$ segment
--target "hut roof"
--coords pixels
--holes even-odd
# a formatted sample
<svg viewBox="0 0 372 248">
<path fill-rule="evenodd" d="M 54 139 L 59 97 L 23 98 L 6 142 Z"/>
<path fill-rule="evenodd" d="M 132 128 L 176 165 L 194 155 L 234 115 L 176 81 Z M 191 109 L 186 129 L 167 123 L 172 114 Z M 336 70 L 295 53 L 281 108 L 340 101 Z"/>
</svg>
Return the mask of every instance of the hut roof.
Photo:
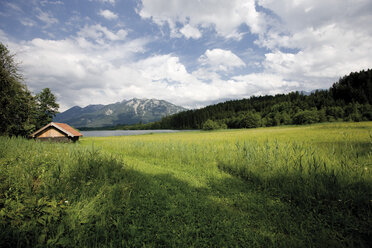
<svg viewBox="0 0 372 248">
<path fill-rule="evenodd" d="M 31 135 L 31 137 L 35 137 L 40 133 L 46 129 L 50 127 L 54 127 L 65 134 L 70 137 L 78 137 L 83 136 L 82 134 L 67 124 L 63 123 L 52 122 L 38 130 Z"/>
</svg>

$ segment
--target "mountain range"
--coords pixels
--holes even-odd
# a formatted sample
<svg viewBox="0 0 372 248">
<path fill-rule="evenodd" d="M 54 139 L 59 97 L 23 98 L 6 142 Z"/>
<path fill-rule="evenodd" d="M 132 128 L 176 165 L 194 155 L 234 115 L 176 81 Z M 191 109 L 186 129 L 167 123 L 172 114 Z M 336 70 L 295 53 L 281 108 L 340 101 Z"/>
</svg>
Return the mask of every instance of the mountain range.
<svg viewBox="0 0 372 248">
<path fill-rule="evenodd" d="M 139 99 L 135 98 L 133 99 L 106 105 L 89 105 L 83 108 L 78 106 L 75 106 L 63 112 L 56 115 L 53 119 L 53 121 L 66 123 L 78 128 L 86 127 L 93 128 L 111 126 L 130 124 L 145 123 L 157 121 L 164 117 L 187 110 L 181 106 L 177 106 L 167 101 L 154 99 Z"/>
</svg>

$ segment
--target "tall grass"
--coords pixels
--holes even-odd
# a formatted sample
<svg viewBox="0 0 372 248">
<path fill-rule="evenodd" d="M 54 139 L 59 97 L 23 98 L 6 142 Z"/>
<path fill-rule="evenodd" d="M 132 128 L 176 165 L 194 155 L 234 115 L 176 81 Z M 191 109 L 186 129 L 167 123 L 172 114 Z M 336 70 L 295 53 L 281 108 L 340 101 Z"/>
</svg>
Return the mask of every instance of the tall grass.
<svg viewBox="0 0 372 248">
<path fill-rule="evenodd" d="M 81 148 L 77 145 L 40 143 L 17 138 L 8 138 L 0 137 L 0 179 L 1 183 L 0 198 L 0 247 L 67 247 L 91 247 L 101 243 L 111 243 L 115 241 L 115 219 L 111 218 L 114 214 L 120 217 L 129 192 L 129 187 L 123 180 L 126 174 L 123 167 L 123 163 L 116 159 L 98 154 L 96 150 Z"/>
<path fill-rule="evenodd" d="M 20 139 L 0 137 L 0 247 L 213 247 L 217 246 L 228 247 L 369 247 L 371 243 L 372 209 L 372 123 L 362 123 L 322 124 L 309 126 L 209 132 L 195 132 L 118 137 L 94 138 L 85 138 L 76 144 L 62 144 L 42 143 Z"/>
<path fill-rule="evenodd" d="M 220 158 L 218 166 L 221 170 L 243 179 L 249 186 L 261 191 L 267 192 L 292 206 L 298 211 L 306 213 L 311 212 L 313 217 L 321 219 L 330 230 L 329 240 L 334 240 L 346 246 L 362 246 L 372 243 L 372 233 L 370 229 L 372 222 L 372 193 L 371 166 L 372 150 L 364 157 L 359 157 L 359 150 L 350 145 L 331 149 L 332 152 L 322 153 L 318 148 L 311 144 L 294 142 L 282 144 L 275 140 L 259 144 L 252 142 L 236 143 L 236 151 L 233 156 Z"/>
</svg>

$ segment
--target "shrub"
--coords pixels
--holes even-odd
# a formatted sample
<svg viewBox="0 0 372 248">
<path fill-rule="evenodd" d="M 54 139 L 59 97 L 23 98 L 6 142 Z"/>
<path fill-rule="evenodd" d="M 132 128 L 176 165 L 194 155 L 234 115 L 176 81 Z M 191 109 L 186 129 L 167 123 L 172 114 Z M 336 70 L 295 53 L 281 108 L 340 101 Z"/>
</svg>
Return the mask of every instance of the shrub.
<svg viewBox="0 0 372 248">
<path fill-rule="evenodd" d="M 253 128 L 260 127 L 261 125 L 261 117 L 258 113 L 248 112 L 241 121 L 240 126 L 243 128 Z"/>
<path fill-rule="evenodd" d="M 294 124 L 310 124 L 319 122 L 320 119 L 319 116 L 318 112 L 315 110 L 303 110 L 305 111 L 301 111 L 296 114 L 293 119 L 294 120 Z"/>
<path fill-rule="evenodd" d="M 212 120 L 208 119 L 207 122 L 206 120 L 202 126 L 202 129 L 206 131 L 211 130 L 220 129 L 220 125 L 216 122 Z"/>
</svg>

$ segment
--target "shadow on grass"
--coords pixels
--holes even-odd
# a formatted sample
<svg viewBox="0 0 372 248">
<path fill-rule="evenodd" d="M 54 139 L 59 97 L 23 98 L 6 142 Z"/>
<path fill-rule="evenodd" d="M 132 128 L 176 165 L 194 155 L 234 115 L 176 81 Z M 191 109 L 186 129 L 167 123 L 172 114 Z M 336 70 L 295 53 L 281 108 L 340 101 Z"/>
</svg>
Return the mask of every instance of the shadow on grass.
<svg viewBox="0 0 372 248">
<path fill-rule="evenodd" d="M 23 223 L 11 225 L 6 221 L 0 221 L 2 232 L 0 242 L 0 247 L 185 247 L 317 247 L 368 246 L 370 239 L 370 231 L 365 232 L 366 224 L 371 224 L 371 209 L 364 209 L 366 215 L 364 220 L 357 216 L 348 208 L 336 208 L 331 219 L 327 217 L 334 208 L 325 208 L 324 212 L 305 205 L 286 197 L 285 185 L 290 184 L 295 178 L 283 175 L 265 181 L 259 177 L 252 181 L 225 174 L 220 178 L 210 178 L 206 187 L 195 187 L 169 174 L 148 174 L 127 168 L 115 160 L 103 158 L 93 153 L 89 156 L 82 155 L 77 165 L 66 169 L 55 167 L 50 168 L 45 177 L 45 186 L 41 187 L 39 194 L 50 199 L 57 194 L 72 201 L 65 205 L 54 221 L 46 219 L 45 223 L 38 223 L 39 219 L 31 221 L 38 213 L 39 201 L 36 196 L 35 207 L 28 207 L 29 215 L 25 217 L 31 225 L 24 234 L 19 227 L 25 228 Z M 328 204 L 319 204 L 324 207 Z M 53 206 L 52 211 L 57 211 Z M 51 210 L 47 208 L 46 213 Z M 53 171 L 58 170 L 59 174 Z"/>
<path fill-rule="evenodd" d="M 108 217 L 115 220 L 116 225 L 108 225 L 106 229 L 102 229 L 95 235 L 99 237 L 94 243 L 86 244 L 90 246 L 101 245 L 132 247 L 144 246 L 157 247 L 302 247 L 312 246 L 317 247 L 368 246 L 369 239 L 362 233 L 358 232 L 362 220 L 349 215 L 345 216 L 347 209 L 337 210 L 329 219 L 327 215 L 331 212 L 313 211 L 312 207 L 305 208 L 278 195 L 258 184 L 248 184 L 239 178 L 233 177 L 227 177 L 223 179 L 210 179 L 208 186 L 204 188 L 193 187 L 187 183 L 168 174 L 151 175 L 132 170 L 126 170 L 125 184 L 130 186 L 130 196 L 121 211 Z M 272 180 L 279 180 L 284 184 L 294 179 L 282 177 Z M 362 226 L 364 232 L 367 226 Z M 326 211 L 333 211 L 329 207 Z"/>
<path fill-rule="evenodd" d="M 124 246 L 131 246 L 136 247 L 141 245 L 159 247 L 239 247 L 272 246 L 276 241 L 276 235 L 269 229 L 264 228 L 257 223 L 257 213 L 249 213 L 236 207 L 227 192 L 223 182 L 219 183 L 215 182 L 211 183 L 212 188 L 201 188 L 193 187 L 169 174 L 150 175 L 133 171 L 127 171 L 128 183 L 132 185 L 131 197 L 126 210 L 126 218 L 122 220 L 125 239 L 123 241 Z M 217 194 L 211 194 L 215 186 L 224 189 Z M 260 207 L 265 208 L 267 201 L 261 196 Z M 233 194 L 240 192 L 236 190 Z"/>
<path fill-rule="evenodd" d="M 352 152 L 352 154 L 356 157 L 360 156 L 358 157 L 364 156 L 366 157 L 371 153 L 372 149 L 372 140 L 363 142 L 357 141 L 352 141 L 344 140 L 346 141 L 341 141 L 335 142 L 337 141 L 327 142 L 315 142 L 316 145 L 320 147 L 328 150 L 332 153 L 332 148 L 336 151 L 334 152 L 339 152 L 340 154 L 344 153 L 348 153 Z M 372 166 L 372 163 L 368 164 Z"/>
<path fill-rule="evenodd" d="M 275 224 L 280 230 L 284 230 L 284 233 L 289 230 L 289 234 L 302 240 L 306 240 L 306 244 L 311 244 L 316 247 L 322 246 L 341 247 L 369 247 L 372 242 L 372 232 L 370 228 L 372 225 L 372 184 L 371 180 L 348 180 L 331 173 L 317 173 L 310 175 L 304 175 L 296 172 L 285 174 L 279 172 L 275 174 L 262 175 L 249 171 L 244 171 L 244 175 L 239 171 L 235 171 L 227 165 L 219 164 L 219 169 L 235 177 L 243 180 L 246 187 L 255 192 L 260 192 L 267 195 L 268 199 L 277 199 L 285 208 L 285 216 L 280 220 L 275 219 L 282 216 L 277 212 L 271 213 Z M 270 208 L 267 213 L 270 217 Z M 272 208 L 275 212 L 278 209 Z M 295 229 L 300 227 L 300 231 Z"/>
<path fill-rule="evenodd" d="M 288 214 L 288 205 L 277 202 L 266 194 L 249 190 L 240 179 L 232 178 L 221 180 L 211 179 L 207 187 L 194 187 L 170 174 L 148 174 L 124 168 L 111 160 L 102 159 L 94 155 L 86 160 L 81 160 L 78 167 L 71 167 L 66 173 L 62 168 L 59 175 L 51 170 L 40 191 L 27 195 L 20 195 L 22 199 L 14 200 L 12 205 L 4 204 L 5 218 L 0 220 L 0 247 L 7 247 L 205 247 L 265 247 L 301 244 L 303 236 L 296 236 L 285 230 L 282 219 L 291 218 Z M 55 203 L 54 195 L 62 196 L 70 202 Z M 45 199 L 45 204 L 40 204 L 40 199 Z"/>
</svg>

